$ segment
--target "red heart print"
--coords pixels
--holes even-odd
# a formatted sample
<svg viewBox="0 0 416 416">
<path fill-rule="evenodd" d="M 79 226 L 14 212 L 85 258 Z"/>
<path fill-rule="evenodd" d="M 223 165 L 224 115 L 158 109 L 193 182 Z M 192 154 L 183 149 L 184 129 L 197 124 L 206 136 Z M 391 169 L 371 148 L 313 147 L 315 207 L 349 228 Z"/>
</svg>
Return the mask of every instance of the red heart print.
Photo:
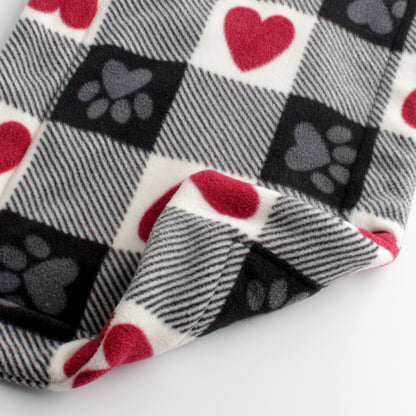
<svg viewBox="0 0 416 416">
<path fill-rule="evenodd" d="M 90 25 L 96 14 L 98 5 L 98 0 L 60 0 L 60 6 L 61 16 L 65 23 L 69 26 L 76 29 L 87 29 Z"/>
<path fill-rule="evenodd" d="M 159 217 L 166 206 L 170 201 L 179 188 L 181 184 L 178 184 L 172 188 L 168 191 L 153 204 L 146 212 L 139 224 L 138 233 L 139 237 L 143 242 L 147 242 L 150 236 L 153 227 Z"/>
<path fill-rule="evenodd" d="M 254 9 L 243 7 L 237 7 L 230 10 L 227 14 L 224 27 L 226 39 L 233 58 L 237 66 L 243 71 L 249 71 L 261 67 L 270 62 L 283 53 L 291 44 L 295 35 L 295 29 L 293 23 L 284 16 L 276 15 L 262 21 L 261 16 Z"/>
<path fill-rule="evenodd" d="M 237 180 L 212 170 L 205 170 L 191 176 L 192 181 L 201 193 L 203 197 L 215 210 L 221 214 L 240 219 L 247 219 L 254 216 L 258 209 L 260 202 L 259 196 L 253 185 Z"/>
<path fill-rule="evenodd" d="M 109 365 L 108 369 L 87 370 L 83 371 L 76 376 L 72 384 L 73 388 L 78 388 L 94 381 L 106 374 L 112 369 L 118 366 L 143 360 L 153 356 L 153 350 L 146 336 L 142 330 L 136 326 L 131 324 L 119 324 L 111 328 L 104 340 L 103 345 L 103 349 L 106 360 Z M 87 350 L 91 348 L 89 346 Z"/>
<path fill-rule="evenodd" d="M 8 171 L 16 167 L 22 160 L 31 142 L 31 135 L 28 129 L 23 125 L 17 122 L 7 122 L 0 125 L 0 174 Z"/>
<path fill-rule="evenodd" d="M 416 128 L 416 90 L 414 90 L 406 99 L 403 105 L 402 110 L 402 116 L 406 123 L 411 126 L 411 127 Z"/>
<path fill-rule="evenodd" d="M 71 377 L 84 365 L 90 360 L 97 351 L 101 344 L 103 345 L 103 352 L 109 367 L 105 369 L 91 369 L 80 372 L 75 378 L 72 384 L 73 388 L 81 387 L 101 377 L 114 368 L 121 365 L 143 360 L 153 356 L 153 350 L 146 336 L 142 330 L 136 326 L 131 324 L 117 324 L 108 331 L 111 322 L 114 315 L 112 315 L 98 338 L 89 342 L 79 349 L 66 363 L 64 367 L 64 371 L 67 377 Z"/>
<path fill-rule="evenodd" d="M 107 322 L 100 334 L 97 338 L 93 339 L 85 344 L 80 348 L 68 359 L 64 365 L 64 372 L 67 377 L 71 377 L 92 358 L 99 348 L 101 343 L 108 331 L 108 329 L 114 317 L 115 313 L 113 313 L 110 318 Z"/>
<path fill-rule="evenodd" d="M 73 388 L 78 388 L 86 385 L 98 379 L 110 371 L 110 369 L 105 369 L 101 370 L 87 370 L 82 372 L 78 375 L 77 375 L 72 384 Z"/>
<path fill-rule="evenodd" d="M 61 19 L 70 27 L 76 29 L 87 29 L 90 25 L 96 14 L 98 6 L 98 0 L 29 0 L 29 7 L 45 13 L 52 13 L 60 9 Z"/>
<path fill-rule="evenodd" d="M 219 213 L 225 215 L 240 219 L 246 219 L 254 216 L 257 211 L 259 204 L 259 195 L 253 186 L 244 182 L 239 181 L 214 171 L 206 170 L 208 171 L 202 171 L 191 176 L 192 181 L 197 187 L 207 202 Z M 147 242 L 153 227 L 162 212 L 183 183 L 180 183 L 170 189 L 154 203 L 145 213 L 140 222 L 138 229 L 138 233 L 139 237 L 142 241 Z"/>
<path fill-rule="evenodd" d="M 360 233 L 366 237 L 374 241 L 375 243 L 389 251 L 390 251 L 393 256 L 393 259 L 396 259 L 399 254 L 400 250 L 397 241 L 396 237 L 392 234 L 388 232 L 383 231 L 379 231 L 371 232 L 367 230 L 359 228 Z"/>
<path fill-rule="evenodd" d="M 67 377 L 71 377 L 92 358 L 97 351 L 100 345 L 100 341 L 97 339 L 93 339 L 87 343 L 77 350 L 75 354 L 65 363 L 64 368 L 64 372 Z"/>
<path fill-rule="evenodd" d="M 60 5 L 60 0 L 30 0 L 28 4 L 29 6 L 30 7 L 36 10 L 46 13 L 52 13 L 58 10 Z"/>
<path fill-rule="evenodd" d="M 103 347 L 105 356 L 108 363 L 112 368 L 122 365 L 139 361 L 152 357 L 153 353 L 153 350 L 146 336 L 142 330 L 136 326 L 131 324 L 118 324 L 111 329 L 105 338 Z"/>
</svg>

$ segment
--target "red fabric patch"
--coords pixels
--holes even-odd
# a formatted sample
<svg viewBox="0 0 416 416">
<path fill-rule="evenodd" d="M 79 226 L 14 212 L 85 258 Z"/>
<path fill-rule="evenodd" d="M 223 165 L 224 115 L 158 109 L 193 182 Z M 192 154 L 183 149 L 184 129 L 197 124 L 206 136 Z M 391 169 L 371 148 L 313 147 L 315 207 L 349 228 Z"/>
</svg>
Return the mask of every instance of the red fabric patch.
<svg viewBox="0 0 416 416">
<path fill-rule="evenodd" d="M 104 353 L 107 361 L 112 368 L 124 364 L 131 363 L 149 358 L 153 355 L 153 350 L 147 338 L 141 329 L 131 324 L 120 324 L 113 327 L 109 332 L 104 341 Z"/>
<path fill-rule="evenodd" d="M 58 10 L 60 4 L 60 0 L 30 0 L 28 4 L 28 6 L 36 10 L 46 13 L 52 13 Z"/>
<path fill-rule="evenodd" d="M 14 122 L 8 122 L 0 125 L 0 174 L 8 171 L 16 167 L 22 160 L 31 142 L 31 135 L 28 129 L 20 123 Z"/>
<path fill-rule="evenodd" d="M 241 7 L 237 7 L 230 10 L 226 16 L 224 29 L 227 42 L 234 60 L 238 67 L 243 71 L 248 71 L 262 66 L 270 62 L 285 51 L 291 44 L 295 35 L 295 29 L 293 23 L 285 17 L 276 15 L 262 21 L 260 15 L 254 10 L 250 8 Z"/>
<path fill-rule="evenodd" d="M 61 16 L 65 23 L 69 26 L 76 29 L 87 29 L 90 25 L 96 14 L 98 5 L 98 0 L 61 0 Z"/>
<path fill-rule="evenodd" d="M 90 360 L 97 351 L 103 339 L 107 332 L 114 315 L 114 312 L 107 322 L 100 334 L 97 338 L 90 341 L 77 350 L 73 356 L 64 364 L 64 372 L 67 377 L 71 377 Z"/>
<path fill-rule="evenodd" d="M 175 186 L 168 191 L 161 197 L 148 209 L 140 222 L 138 230 L 138 235 L 142 241 L 147 242 L 154 225 L 157 220 L 166 206 L 170 201 L 179 188 L 181 184 Z"/>
<path fill-rule="evenodd" d="M 416 90 L 415 90 L 407 97 L 403 105 L 402 110 L 402 116 L 406 123 L 410 125 L 411 127 L 416 128 Z"/>
<path fill-rule="evenodd" d="M 71 377 L 91 359 L 98 349 L 100 345 L 100 340 L 99 342 L 98 338 L 90 341 L 77 350 L 75 354 L 65 363 L 64 368 L 64 372 L 67 377 Z"/>
<path fill-rule="evenodd" d="M 103 349 L 105 357 L 110 367 L 109 369 L 89 370 L 84 371 L 74 378 L 73 388 L 81 387 L 97 379 L 119 365 L 131 363 L 149 358 L 153 355 L 153 350 L 147 338 L 141 329 L 131 324 L 119 324 L 111 328 L 104 340 L 103 345 Z M 100 335 L 100 337 L 81 347 L 78 351 L 66 364 L 68 371 L 67 377 L 73 376 L 73 369 L 81 360 L 77 359 L 83 354 L 85 356 L 92 354 L 78 369 L 88 361 L 95 353 L 101 343 L 111 319 L 110 319 L 105 328 Z M 86 347 L 89 343 L 91 345 Z"/>
<path fill-rule="evenodd" d="M 83 372 L 80 373 L 74 380 L 73 384 L 73 388 L 76 388 L 81 387 L 90 383 L 96 380 L 104 375 L 111 370 L 108 370 L 110 369 L 106 370 L 87 370 Z"/>
<path fill-rule="evenodd" d="M 397 243 L 396 237 L 390 233 L 383 231 L 370 232 L 364 229 L 359 229 L 360 233 L 374 241 L 374 242 L 387 250 L 392 253 L 394 259 L 399 255 L 400 249 Z"/>
<path fill-rule="evenodd" d="M 221 214 L 240 219 L 248 219 L 256 214 L 260 201 L 259 196 L 253 185 L 234 179 L 214 171 L 207 170 L 198 173 L 191 176 L 192 181 L 199 190 L 204 198 L 215 210 Z"/>
<path fill-rule="evenodd" d="M 42 12 L 49 13 L 55 12 L 56 10 L 60 9 L 61 19 L 70 27 L 76 29 L 87 29 L 90 25 L 96 14 L 98 6 L 98 0 L 31 0 L 29 3 L 29 7 Z"/>
</svg>

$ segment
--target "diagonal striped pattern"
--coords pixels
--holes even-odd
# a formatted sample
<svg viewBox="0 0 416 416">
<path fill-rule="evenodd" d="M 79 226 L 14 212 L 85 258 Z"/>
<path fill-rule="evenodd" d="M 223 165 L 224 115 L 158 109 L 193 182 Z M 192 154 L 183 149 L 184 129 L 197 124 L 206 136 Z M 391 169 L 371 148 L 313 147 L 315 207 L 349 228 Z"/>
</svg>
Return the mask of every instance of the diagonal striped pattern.
<svg viewBox="0 0 416 416">
<path fill-rule="evenodd" d="M 378 127 L 382 121 L 384 114 L 386 108 L 390 99 L 393 85 L 395 77 L 400 65 L 401 53 L 396 52 L 392 52 L 391 56 L 385 69 L 382 80 L 378 89 L 376 97 L 372 107 L 370 117 L 368 123 L 374 127 Z"/>
<path fill-rule="evenodd" d="M 153 0 L 118 0 L 112 2 L 101 28 L 94 41 L 99 45 L 112 44 L 149 58 L 176 61 L 187 61 L 195 47 L 203 30 L 205 22 L 216 0 L 197 1 L 193 0 L 171 0 L 167 1 Z"/>
<path fill-rule="evenodd" d="M 141 150 L 121 144 L 105 137 L 71 128 L 60 124 L 48 124 L 41 138 L 30 165 L 14 191 L 6 205 L 8 209 L 30 219 L 41 222 L 72 235 L 110 245 L 113 238 L 124 216 L 145 164 L 145 156 Z"/>
<path fill-rule="evenodd" d="M 235 240 L 234 242 L 217 287 L 210 300 L 204 312 L 195 323 L 190 333 L 191 336 L 197 337 L 203 335 L 215 320 L 226 302 L 227 298 L 231 292 L 238 277 L 243 263 L 250 250 L 249 247 Z"/>
<path fill-rule="evenodd" d="M 127 289 L 137 269 L 140 259 L 140 254 L 121 251 L 115 251 L 110 249 L 103 263 L 100 271 L 92 288 L 86 307 L 85 312 L 80 324 L 79 338 L 99 334 Z"/>
<path fill-rule="evenodd" d="M 220 288 L 220 293 L 226 296 L 226 288 L 230 283 L 220 286 L 220 281 L 232 248 L 234 232 L 227 225 L 213 222 L 178 210 L 174 208 L 167 208 L 156 224 L 135 278 L 126 295 L 126 300 L 133 300 L 147 309 L 172 327 L 187 334 L 203 316 L 215 292 Z M 215 315 L 219 312 L 221 305 L 220 299 L 216 299 L 216 305 L 210 308 L 210 314 Z M 228 276 L 227 281 L 232 280 L 232 276 Z"/>
<path fill-rule="evenodd" d="M 410 53 L 416 53 L 416 19 L 414 19 L 411 25 L 410 25 L 406 40 L 405 41 L 403 49 L 407 52 Z"/>
<path fill-rule="evenodd" d="M 109 249 L 91 291 L 76 338 L 90 339 L 99 333 L 122 297 L 135 301 L 172 328 L 195 337 L 203 335 L 218 316 L 233 288 L 252 244 L 260 244 L 320 285 L 326 285 L 343 275 L 366 268 L 377 256 L 379 248 L 342 219 L 338 211 L 291 188 L 259 181 L 260 185 L 280 192 L 268 221 L 257 241 L 251 241 L 229 226 L 170 207 L 164 210 L 156 224 L 142 260 L 138 253 Z M 19 179 L 6 204 L 7 209 L 75 236 L 111 246 L 142 176 L 149 156 L 143 151 L 95 133 L 79 130 L 57 123 L 47 122 L 24 172 L 17 172 Z M 198 162 L 208 167 L 252 179 L 258 178 L 287 100 L 284 95 L 188 66 L 185 77 L 159 134 L 153 153 L 175 160 Z M 377 127 L 383 118 L 402 54 L 375 45 L 324 19 L 318 18 L 302 60 L 291 93 L 319 101 L 358 123 Z M 0 57 L 0 101 L 44 121 L 77 68 L 88 53 L 86 47 L 29 19 L 20 21 Z M 219 0 L 112 0 L 93 41 L 98 45 L 114 45 L 138 55 L 158 60 L 188 62 L 195 50 L 211 12 Z M 414 140 L 382 130 L 377 139 L 361 196 L 356 208 L 372 215 L 391 219 L 405 226 L 416 181 L 416 145 Z M 35 388 L 47 388 L 49 361 L 59 343 L 23 329 L 0 323 L 0 378 Z M 302 13 L 316 16 L 324 0 L 241 0 L 241 6 L 255 7 L 265 3 L 287 6 Z M 416 25 L 413 21 L 404 49 L 406 53 L 416 53 Z M 163 182 L 163 175 L 156 173 L 152 179 Z"/>
<path fill-rule="evenodd" d="M 0 353 L 0 362 L 1 368 L 0 373 L 0 377 L 12 382 L 17 382 L 28 387 L 37 388 L 46 388 L 49 381 L 49 377 L 47 371 L 49 360 L 54 350 L 58 347 L 58 343 L 36 334 L 13 326 L 0 323 Z"/>
<path fill-rule="evenodd" d="M 267 3 L 282 4 L 303 12 L 315 15 L 317 15 L 324 0 L 306 0 L 308 1 L 302 0 L 259 0 Z"/>
<path fill-rule="evenodd" d="M 279 258 L 286 261 L 306 276 L 321 285 L 327 285 L 333 280 L 346 274 L 355 272 L 368 266 L 375 257 L 378 249 L 376 244 L 359 233 L 338 217 L 319 211 L 304 204 L 298 200 L 285 196 L 280 196 L 277 201 L 268 222 L 258 240 L 265 248 L 270 250 Z"/>
<path fill-rule="evenodd" d="M 338 215 L 339 211 L 337 207 L 331 206 L 310 195 L 289 186 L 283 185 L 276 183 L 264 180 L 260 178 L 257 182 L 257 186 L 258 185 L 265 188 L 272 189 L 291 198 L 296 199 L 305 203 L 315 208 L 324 212 L 327 212 L 333 215 Z"/>
<path fill-rule="evenodd" d="M 0 99 L 9 105 L 19 108 L 33 116 L 44 117 L 51 106 L 51 102 L 85 56 L 86 49 L 74 41 L 59 35 L 32 21 L 26 19 L 19 22 L 0 56 Z"/>
<path fill-rule="evenodd" d="M 389 51 L 384 48 L 371 44 L 336 25 L 321 19 L 316 26 L 310 40 L 294 84 L 293 93 L 305 97 L 315 99 L 322 103 L 327 105 L 351 119 L 359 123 L 365 124 L 368 118 L 389 57 Z"/>
<path fill-rule="evenodd" d="M 369 213 L 399 222 L 400 225 L 405 226 L 407 222 L 416 183 L 416 145 L 414 140 L 392 133 L 386 131 L 382 131 L 377 138 L 373 152 L 372 161 L 365 179 L 361 197 L 356 207 L 358 209 L 363 209 Z"/>
<path fill-rule="evenodd" d="M 217 169 L 255 178 L 259 175 L 285 103 L 286 98 L 281 94 L 236 82 L 190 66 L 186 74 L 181 87 L 174 102 L 155 145 L 155 152 L 172 158 L 200 162 Z"/>
</svg>

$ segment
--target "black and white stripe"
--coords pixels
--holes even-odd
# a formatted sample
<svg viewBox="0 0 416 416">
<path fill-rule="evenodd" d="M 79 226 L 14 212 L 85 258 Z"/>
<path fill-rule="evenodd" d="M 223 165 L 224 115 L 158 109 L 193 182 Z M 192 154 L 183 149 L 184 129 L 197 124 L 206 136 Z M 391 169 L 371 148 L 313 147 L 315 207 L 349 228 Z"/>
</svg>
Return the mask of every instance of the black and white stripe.
<svg viewBox="0 0 416 416">
<path fill-rule="evenodd" d="M 178 210 L 174 208 L 167 208 L 156 224 L 141 262 L 136 276 L 126 295 L 126 300 L 132 300 L 144 307 L 172 327 L 187 334 L 195 327 L 199 326 L 207 321 L 204 316 L 205 311 L 209 310 L 209 315 L 215 316 L 220 311 L 222 298 L 227 296 L 227 288 L 231 285 L 231 281 L 237 277 L 237 273 L 228 272 L 224 282 L 222 282 L 224 270 L 232 250 L 235 233 L 228 225 L 214 222 Z M 215 304 L 210 304 L 213 298 L 216 293 Z M 240 258 L 240 267 L 243 262 L 245 258 Z"/>
<path fill-rule="evenodd" d="M 186 73 L 182 84 L 156 142 L 155 151 L 165 156 L 199 162 L 216 169 L 254 178 L 258 177 L 265 159 L 286 100 L 283 95 L 256 87 L 247 85 L 198 69 L 190 67 Z"/>
<path fill-rule="evenodd" d="M 293 87 L 293 94 L 315 99 L 331 107 L 347 117 L 365 125 L 367 121 L 389 57 L 389 50 L 372 44 L 354 35 L 343 28 L 321 19 L 316 25 L 308 45 Z"/>
<path fill-rule="evenodd" d="M 210 300 L 204 312 L 200 317 L 191 330 L 190 335 L 195 337 L 203 335 L 210 326 L 215 320 L 223 307 L 239 275 L 243 263 L 250 250 L 249 245 L 245 245 L 238 241 L 234 241 L 228 258 L 217 287 Z"/>
<path fill-rule="evenodd" d="M 392 52 L 391 56 L 385 69 L 381 83 L 379 88 L 377 92 L 368 123 L 373 126 L 378 127 L 383 120 L 384 112 L 389 102 L 392 90 L 392 88 L 398 69 L 400 65 L 402 54 L 398 52 Z"/>
<path fill-rule="evenodd" d="M 49 382 L 48 368 L 50 358 L 59 345 L 57 342 L 48 339 L 44 337 L 14 326 L 0 323 L 0 365 L 1 363 L 0 377 L 12 382 L 22 384 L 28 387 L 45 389 Z"/>
<path fill-rule="evenodd" d="M 49 30 L 42 25 L 30 20 L 26 19 L 19 22 L 0 56 L 0 100 L 39 118 L 43 118 L 52 105 L 55 97 L 86 55 L 86 48 L 75 42 Z"/>
<path fill-rule="evenodd" d="M 139 181 L 146 157 L 142 151 L 93 133 L 77 130 L 64 125 L 49 123 L 46 128 L 35 151 L 30 165 L 6 205 L 8 209 L 30 219 L 44 223 L 72 235 L 110 245 L 126 212 L 129 203 Z"/>
<path fill-rule="evenodd" d="M 140 254 L 121 251 L 115 251 L 110 249 L 103 263 L 92 288 L 80 326 L 78 337 L 82 338 L 100 333 L 102 329 L 108 320 L 127 289 L 137 269 L 140 259 Z"/>
<path fill-rule="evenodd" d="M 409 28 L 406 40 L 404 44 L 403 50 L 409 53 L 416 53 L 416 20 L 415 18 Z"/>
<path fill-rule="evenodd" d="M 407 222 L 416 183 L 416 145 L 413 139 L 404 137 L 396 134 L 385 131 L 381 131 L 376 141 L 370 166 L 365 179 L 361 197 L 355 209 L 363 209 L 370 214 L 390 219 L 397 222 L 404 227 Z"/>
<path fill-rule="evenodd" d="M 286 5 L 297 10 L 310 14 L 317 15 L 324 0 L 259 0 L 263 2 Z"/>
<path fill-rule="evenodd" d="M 258 240 L 263 246 L 271 251 L 278 257 L 286 261 L 306 276 L 321 285 L 327 285 L 333 280 L 346 274 L 365 268 L 375 259 L 378 246 L 374 243 L 349 226 L 340 218 L 312 208 L 298 200 L 285 196 L 281 196 L 277 200 L 272 213 L 261 235 Z"/>
<path fill-rule="evenodd" d="M 187 61 L 198 42 L 204 27 L 206 19 L 210 12 L 215 0 L 205 0 L 201 1 L 189 0 L 172 0 L 168 1 L 142 0 L 118 0 L 112 2 L 99 32 L 96 37 L 95 42 L 100 45 L 113 44 L 137 54 L 151 58 L 174 61 Z"/>
<path fill-rule="evenodd" d="M 288 196 L 288 197 L 302 201 L 308 205 L 333 215 L 339 215 L 339 211 L 338 207 L 331 206 L 315 197 L 304 192 L 291 187 L 290 186 L 282 185 L 276 182 L 266 181 L 260 178 L 257 182 L 257 185 L 266 188 L 274 190 L 281 194 Z"/>
</svg>

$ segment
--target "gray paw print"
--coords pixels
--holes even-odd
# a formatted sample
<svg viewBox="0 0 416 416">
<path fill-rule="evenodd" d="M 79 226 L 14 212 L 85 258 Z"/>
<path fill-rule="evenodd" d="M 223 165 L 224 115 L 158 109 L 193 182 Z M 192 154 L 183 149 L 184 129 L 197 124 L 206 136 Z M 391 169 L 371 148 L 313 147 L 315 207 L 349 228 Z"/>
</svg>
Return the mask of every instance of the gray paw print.
<svg viewBox="0 0 416 416">
<path fill-rule="evenodd" d="M 0 245 L 0 282 L 0 296 L 6 300 L 26 306 L 26 302 L 23 295 L 26 294 L 38 310 L 49 315 L 56 316 L 63 312 L 67 304 L 65 288 L 76 280 L 79 273 L 79 265 L 71 258 L 51 258 L 51 249 L 48 243 L 42 238 L 36 235 L 28 235 L 24 242 L 26 253 L 18 248 L 11 245 Z"/>
<path fill-rule="evenodd" d="M 305 292 L 299 293 L 289 299 L 288 288 L 288 282 L 284 279 L 279 279 L 271 282 L 268 294 L 264 283 L 260 280 L 253 280 L 248 283 L 247 292 L 247 300 L 248 308 L 253 312 L 258 312 L 262 307 L 266 306 L 270 311 L 276 310 L 282 307 L 286 304 L 290 304 L 310 296 L 310 294 Z"/>
<path fill-rule="evenodd" d="M 149 69 L 140 68 L 130 72 L 123 63 L 115 60 L 110 60 L 104 65 L 101 76 L 101 82 L 96 80 L 85 83 L 78 91 L 78 99 L 84 103 L 90 103 L 86 113 L 89 119 L 94 120 L 102 118 L 109 109 L 112 119 L 120 124 L 125 124 L 130 120 L 133 115 L 133 110 L 139 119 L 146 120 L 152 116 L 153 112 L 153 101 L 149 94 L 142 92 L 138 92 L 151 82 L 153 75 Z M 131 97 L 133 93 L 135 96 Z"/>
<path fill-rule="evenodd" d="M 314 125 L 308 122 L 302 122 L 296 126 L 294 133 L 296 145 L 289 149 L 285 156 L 286 165 L 291 169 L 297 172 L 310 172 L 310 179 L 313 185 L 320 191 L 325 194 L 331 194 L 335 192 L 335 184 L 347 185 L 350 177 L 350 166 L 355 162 L 357 155 L 357 151 L 348 145 L 352 139 L 352 132 L 346 127 L 339 125 L 334 126 L 326 132 L 326 139 L 334 145 L 334 149 L 331 152 L 321 135 Z M 322 173 L 322 168 L 326 168 L 326 173 Z"/>
<path fill-rule="evenodd" d="M 402 19 L 404 17 L 407 7 L 407 0 L 399 0 L 395 2 L 390 11 L 389 9 L 382 0 L 355 0 L 347 6 L 347 14 L 350 20 L 355 23 L 361 25 L 368 25 L 373 32 L 382 35 L 390 34 L 394 29 L 394 24 L 392 16 L 398 19 Z"/>
</svg>

